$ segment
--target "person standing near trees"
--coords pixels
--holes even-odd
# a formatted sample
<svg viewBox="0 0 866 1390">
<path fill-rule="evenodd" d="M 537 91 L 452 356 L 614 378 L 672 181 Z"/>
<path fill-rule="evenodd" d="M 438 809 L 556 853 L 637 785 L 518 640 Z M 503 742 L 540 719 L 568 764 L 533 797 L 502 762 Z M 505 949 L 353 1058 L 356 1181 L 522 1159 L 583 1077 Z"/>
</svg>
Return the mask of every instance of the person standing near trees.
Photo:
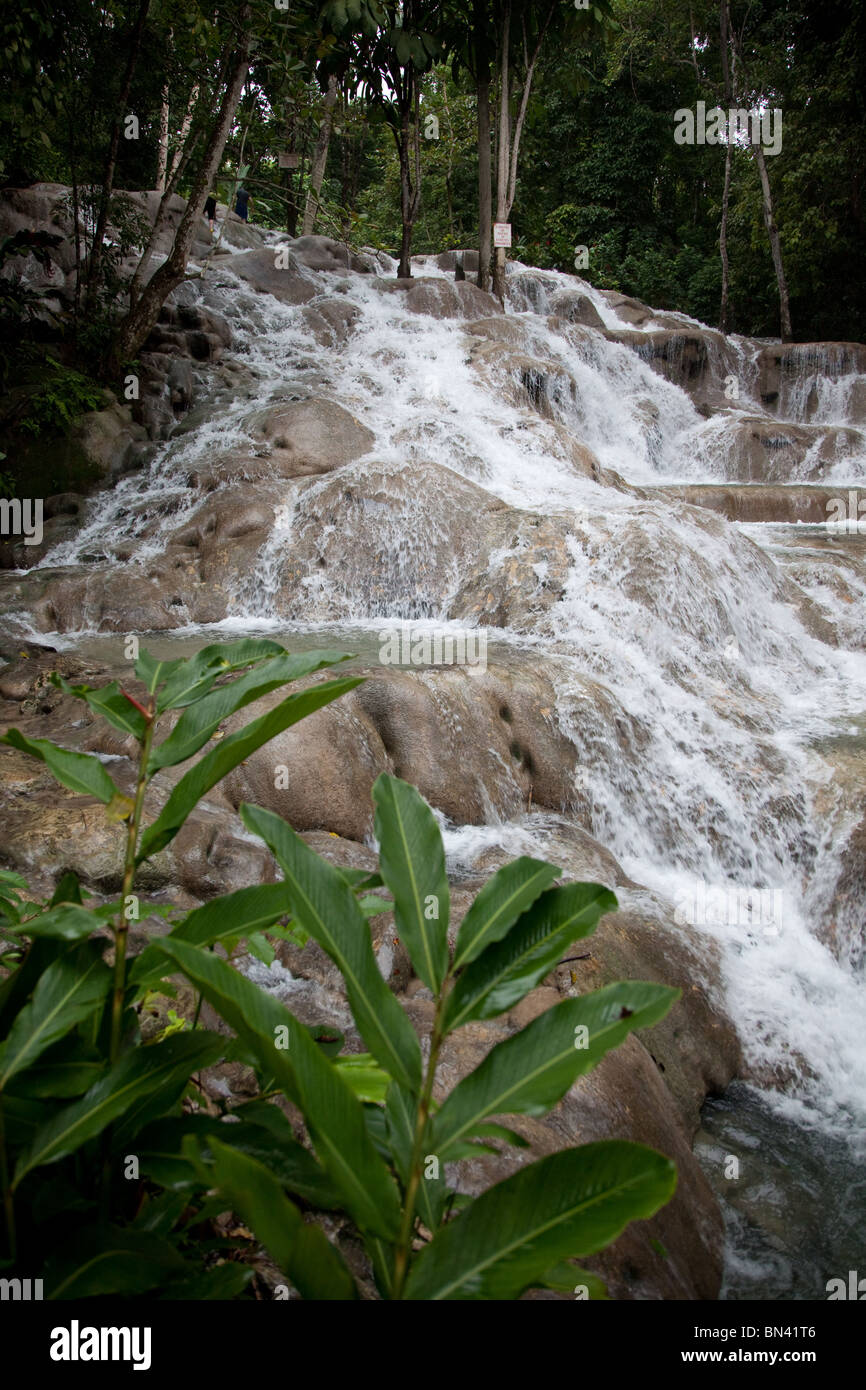
<svg viewBox="0 0 866 1390">
<path fill-rule="evenodd" d="M 210 233 L 213 238 L 215 230 L 216 206 L 216 199 L 214 194 L 210 194 L 206 201 L 204 209 L 204 215 L 208 220 Z"/>
<path fill-rule="evenodd" d="M 235 211 L 242 221 L 247 222 L 248 218 L 249 192 L 242 186 L 238 190 L 237 194 Z"/>
</svg>

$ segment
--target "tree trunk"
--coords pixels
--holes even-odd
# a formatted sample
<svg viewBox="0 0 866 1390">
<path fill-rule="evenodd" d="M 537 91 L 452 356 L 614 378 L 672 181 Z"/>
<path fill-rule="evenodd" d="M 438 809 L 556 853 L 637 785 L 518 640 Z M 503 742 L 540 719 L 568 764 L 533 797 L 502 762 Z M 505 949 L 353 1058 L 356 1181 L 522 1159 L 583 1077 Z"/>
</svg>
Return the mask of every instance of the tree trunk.
<svg viewBox="0 0 866 1390">
<path fill-rule="evenodd" d="M 485 291 L 489 291 L 492 235 L 492 183 L 490 105 L 490 77 L 489 68 L 479 77 L 477 118 L 478 134 L 478 191 L 479 223 L 479 253 L 478 286 Z"/>
<path fill-rule="evenodd" d="M 721 303 L 720 307 L 719 326 L 721 333 L 727 333 L 729 314 L 729 264 L 727 244 L 727 234 L 732 158 L 732 148 L 730 140 L 727 145 L 719 243 L 722 272 Z"/>
<path fill-rule="evenodd" d="M 497 159 L 497 222 L 507 221 L 507 203 L 510 156 L 510 88 L 509 56 L 511 7 L 510 0 L 507 0 L 504 11 L 501 43 L 500 66 Z M 495 247 L 493 272 L 493 292 L 504 305 L 506 252 L 504 247 Z"/>
<path fill-rule="evenodd" d="M 413 71 L 407 76 L 408 92 L 401 113 L 401 125 L 398 140 L 401 186 L 401 220 L 402 224 L 400 258 L 398 272 L 398 278 L 411 278 L 411 247 L 412 233 L 420 202 L 420 146 L 418 124 L 419 85 Z M 413 114 L 414 124 L 415 182 L 413 187 L 410 151 Z"/>
<path fill-rule="evenodd" d="M 117 105 L 117 113 L 112 131 L 108 157 L 106 162 L 100 207 L 91 253 L 88 277 L 88 301 L 93 299 L 102 265 L 105 234 L 107 226 L 122 123 L 141 46 L 150 0 L 140 0 L 138 13 L 130 41 L 130 47 Z"/>
<path fill-rule="evenodd" d="M 112 350 L 110 368 L 117 376 L 127 360 L 137 356 L 156 323 L 165 298 L 183 279 L 198 220 L 202 213 L 205 199 L 217 173 L 249 70 L 249 32 L 250 8 L 246 5 L 239 15 L 239 37 L 216 122 L 205 149 L 204 156 L 167 260 L 157 270 L 118 328 Z"/>
<path fill-rule="evenodd" d="M 199 135 L 198 130 L 190 137 L 193 114 L 190 107 L 184 121 L 184 127 L 186 131 L 185 143 L 176 150 L 168 178 L 151 231 L 129 286 L 129 302 L 131 308 L 138 297 L 158 239 L 168 220 L 171 199 L 198 143 Z M 225 49 L 219 70 L 224 71 L 230 53 Z M 197 86 L 193 90 L 198 94 Z"/>
<path fill-rule="evenodd" d="M 158 192 L 163 193 L 165 189 L 167 177 L 169 118 L 170 114 L 168 85 L 163 88 L 160 116 L 157 156 L 157 168 L 156 179 L 154 187 Z"/>
<path fill-rule="evenodd" d="M 784 269 L 779 234 L 775 220 L 773 198 L 764 153 L 760 140 L 751 145 L 751 151 L 757 166 L 761 182 L 764 219 L 770 246 L 777 282 L 779 296 L 781 337 L 783 342 L 790 342 L 793 336 L 791 323 L 788 291 Z"/>
<path fill-rule="evenodd" d="M 169 180 L 175 174 L 188 138 L 200 92 L 199 84 L 195 83 L 191 90 L 184 119 L 180 131 L 179 142 L 174 154 L 169 171 Z"/>
<path fill-rule="evenodd" d="M 324 101 L 324 112 L 315 147 L 311 166 L 310 179 L 303 220 L 303 235 L 313 235 L 319 203 L 319 198 L 327 162 L 333 118 L 333 113 L 338 94 L 337 78 L 333 73 L 329 78 L 328 88 Z"/>
<path fill-rule="evenodd" d="M 728 332 L 729 306 L 729 264 L 727 242 L 727 235 L 732 159 L 732 147 L 730 133 L 726 146 L 726 158 L 719 245 L 722 273 L 722 280 L 719 327 L 722 333 Z M 729 0 L 720 0 L 720 53 L 724 87 L 725 108 L 730 108 L 733 89 L 732 63 L 736 63 L 736 54 L 729 54 L 730 30 Z"/>
</svg>

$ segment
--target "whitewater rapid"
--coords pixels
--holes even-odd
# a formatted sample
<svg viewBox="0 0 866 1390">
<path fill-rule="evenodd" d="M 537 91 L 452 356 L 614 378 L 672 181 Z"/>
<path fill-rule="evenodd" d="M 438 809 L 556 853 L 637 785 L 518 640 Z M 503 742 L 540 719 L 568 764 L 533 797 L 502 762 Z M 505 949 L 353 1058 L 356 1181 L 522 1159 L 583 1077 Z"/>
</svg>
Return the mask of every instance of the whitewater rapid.
<svg viewBox="0 0 866 1390">
<path fill-rule="evenodd" d="M 258 382 L 254 400 L 236 400 L 216 417 L 162 447 L 146 475 L 131 475 L 93 502 L 83 530 L 44 558 L 43 566 L 77 564 L 86 553 L 113 553 L 122 538 L 131 564 L 146 564 L 202 501 L 189 476 L 214 454 L 254 448 L 250 412 L 283 399 L 325 395 L 353 413 L 376 437 L 370 455 L 345 469 L 356 478 L 374 463 L 403 468 L 432 459 L 516 509 L 569 519 L 570 573 L 563 594 L 533 630 L 496 632 L 497 641 L 534 652 L 555 684 L 560 722 L 581 754 L 579 797 L 583 823 L 658 900 L 687 911 L 703 892 L 780 895 L 771 919 L 750 908 L 709 913 L 695 923 L 720 949 L 729 1010 L 738 1026 L 749 1064 L 773 1106 L 866 1148 L 866 1056 L 862 1041 L 866 987 L 861 970 L 835 958 L 815 934 L 814 925 L 828 909 L 844 832 L 857 816 L 839 805 L 831 820 L 815 806 L 818 789 L 833 798 L 834 769 L 814 745 L 855 725 L 866 709 L 866 655 L 846 606 L 829 584 L 794 590 L 777 564 L 786 528 L 741 527 L 655 498 L 600 485 L 564 465 L 560 425 L 630 485 L 720 481 L 726 455 L 716 436 L 758 412 L 754 343 L 727 340 L 744 392 L 736 410 L 706 420 L 683 390 L 659 376 L 638 353 L 590 328 L 567 334 L 551 326 L 547 304 L 556 290 L 575 287 L 594 304 L 606 328 L 624 327 L 605 297 L 586 283 L 547 271 L 508 311 L 522 325 L 523 347 L 554 367 L 550 419 L 535 417 L 474 370 L 464 323 L 407 312 L 368 275 L 317 272 L 316 289 L 349 299 L 358 313 L 347 343 L 323 349 L 297 309 L 252 291 L 231 270 L 232 262 L 209 273 L 210 293 L 232 322 L 235 348 Z M 338 595 L 327 576 L 311 578 L 306 603 L 291 616 L 299 626 L 322 627 L 334 619 L 367 631 L 410 615 L 399 587 L 399 548 L 423 542 L 431 508 L 420 491 L 397 519 L 380 520 L 382 550 L 394 554 L 392 603 L 372 614 L 349 574 Z M 285 504 L 224 629 L 286 630 L 276 603 L 282 567 L 301 516 L 316 516 L 316 498 L 329 476 L 285 484 Z M 817 362 L 783 401 L 792 421 L 811 416 L 829 426 L 847 425 L 862 378 L 826 382 Z M 461 872 L 492 842 L 516 852 L 544 852 L 525 818 L 515 823 L 446 827 L 450 863 Z M 622 742 L 602 733 L 586 703 L 586 676 L 602 683 L 620 714 Z M 866 479 L 866 451 L 857 443 L 823 480 L 856 487 Z M 825 645 L 799 608 L 804 599 L 853 640 L 848 649 Z M 429 617 L 448 622 L 453 589 L 432 599 Z M 441 277 L 432 258 L 415 272 Z M 508 551 L 491 556 L 491 568 L 506 564 Z M 664 315 L 694 329 L 704 328 L 683 316 Z M 82 634 L 64 634 L 57 645 L 73 645 Z"/>
</svg>

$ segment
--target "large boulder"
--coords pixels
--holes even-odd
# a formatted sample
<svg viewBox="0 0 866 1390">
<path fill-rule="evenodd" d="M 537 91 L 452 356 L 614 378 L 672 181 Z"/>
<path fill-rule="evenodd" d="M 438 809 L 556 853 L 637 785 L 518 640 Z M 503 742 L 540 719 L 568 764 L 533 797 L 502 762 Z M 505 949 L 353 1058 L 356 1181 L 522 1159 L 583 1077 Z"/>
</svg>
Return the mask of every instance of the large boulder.
<svg viewBox="0 0 866 1390">
<path fill-rule="evenodd" d="M 701 484 L 664 485 L 645 489 L 649 496 L 700 506 L 719 513 L 729 520 L 749 523 L 764 522 L 794 523 L 799 522 L 818 524 L 825 523 L 832 514 L 829 503 L 839 496 L 839 490 L 824 486 L 788 484 Z"/>
<path fill-rule="evenodd" d="M 278 611 L 289 617 L 299 613 L 325 620 L 358 613 L 401 612 L 406 616 L 425 616 L 440 612 L 447 595 L 457 590 L 464 567 L 478 563 L 484 543 L 484 518 L 503 508 L 498 499 L 444 467 L 429 463 L 414 464 L 358 462 L 301 486 L 286 503 L 281 523 L 285 540 L 274 551 L 278 589 L 275 598 Z"/>
<path fill-rule="evenodd" d="M 258 291 L 269 294 L 284 304 L 295 305 L 306 303 L 315 297 L 318 291 L 302 262 L 294 255 L 283 247 L 279 248 L 270 247 L 253 250 L 246 254 L 234 256 L 230 263 L 231 271 Z"/>
<path fill-rule="evenodd" d="M 500 312 L 500 305 L 495 297 L 481 290 L 469 281 L 456 282 L 436 277 L 422 277 L 407 279 L 392 279 L 380 277 L 375 280 L 375 288 L 383 293 L 400 295 L 402 307 L 413 313 L 426 315 L 439 319 L 476 319 Z"/>
<path fill-rule="evenodd" d="M 847 418 L 855 423 L 866 420 L 866 392 L 862 378 L 866 377 L 866 345 L 855 343 L 830 342 L 826 343 L 795 343 L 763 345 L 757 354 L 758 390 L 762 403 L 783 418 L 807 421 L 812 419 L 819 406 L 821 384 L 836 383 L 842 378 L 861 378 L 851 381 Z"/>
<path fill-rule="evenodd" d="M 763 416 L 731 414 L 727 416 L 717 415 L 694 438 L 693 447 L 703 472 L 720 480 L 747 483 L 818 483 L 835 469 L 845 468 L 848 474 L 857 469 L 863 453 L 863 437 L 860 431 L 850 427 L 816 424 L 796 424 Z"/>
<path fill-rule="evenodd" d="M 287 240 L 286 244 L 299 263 L 312 271 L 331 271 L 344 272 L 348 270 L 363 274 L 373 273 L 374 267 L 371 256 L 355 254 L 347 245 L 325 236 L 310 235 Z"/>
<path fill-rule="evenodd" d="M 262 440 L 274 462 L 274 471 L 280 476 L 290 478 L 328 473 L 369 452 L 376 438 L 371 431 L 341 406 L 329 400 L 310 398 L 305 400 L 273 404 L 251 417 L 251 432 L 255 438 Z"/>
</svg>

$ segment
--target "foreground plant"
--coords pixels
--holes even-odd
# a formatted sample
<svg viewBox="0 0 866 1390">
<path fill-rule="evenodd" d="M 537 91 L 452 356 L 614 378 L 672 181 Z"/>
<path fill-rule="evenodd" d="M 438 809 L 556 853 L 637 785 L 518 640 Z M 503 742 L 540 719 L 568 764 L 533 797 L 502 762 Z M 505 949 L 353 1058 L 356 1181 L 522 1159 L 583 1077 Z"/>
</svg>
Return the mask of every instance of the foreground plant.
<svg viewBox="0 0 866 1390">
<path fill-rule="evenodd" d="M 0 1140 L 9 1270 L 45 1278 L 47 1296 L 61 1298 L 106 1292 L 199 1298 L 236 1296 L 251 1277 L 247 1247 L 213 1230 L 213 1219 L 229 1210 L 240 1217 L 303 1298 L 348 1299 L 359 1296 L 355 1278 L 311 1211 L 343 1212 L 359 1233 L 379 1295 L 387 1299 L 514 1299 L 533 1286 L 605 1295 L 599 1280 L 569 1262 L 604 1249 L 631 1220 L 650 1216 L 672 1196 L 676 1179 L 671 1160 L 641 1145 L 617 1141 L 571 1148 L 525 1166 L 472 1201 L 457 1190 L 461 1160 L 527 1142 L 501 1117 L 545 1114 L 619 1041 L 663 1017 L 679 992 L 653 983 L 623 982 L 559 1004 L 501 1043 L 437 1105 L 435 1086 L 442 1050 L 459 1027 L 506 1013 L 549 974 L 574 941 L 590 934 L 617 899 L 599 884 L 555 885 L 558 867 L 526 856 L 498 870 L 479 894 L 453 937 L 442 839 L 433 813 L 414 787 L 385 775 L 374 786 L 380 874 L 338 869 L 313 852 L 277 814 L 251 805 L 239 808 L 243 821 L 273 851 L 284 880 L 239 890 L 189 912 L 131 962 L 127 958 L 128 911 L 139 865 L 171 841 L 197 802 L 232 767 L 278 732 L 358 682 L 349 677 L 297 693 L 205 754 L 177 783 L 155 822 L 143 826 L 144 794 L 152 776 L 199 753 L 228 715 L 285 682 L 343 658 L 332 651 L 292 656 L 272 642 L 209 647 L 189 661 L 159 664 L 143 653 L 136 668 L 148 694 L 136 700 L 115 685 L 99 691 L 56 682 L 137 739 L 141 753 L 135 794 L 125 799 L 98 760 L 10 730 L 5 741 L 42 759 L 64 786 L 97 795 L 127 826 L 127 846 L 121 902 L 88 910 L 76 881 L 64 879 L 47 906 L 26 902 L 23 880 L 0 875 L 0 911 L 5 910 L 11 970 L 0 989 Z M 339 968 L 366 1055 L 341 1056 L 342 1036 L 330 1027 L 310 1028 L 213 950 L 241 943 L 270 959 L 264 933 L 316 940 Z M 435 1011 L 428 1053 L 379 971 L 368 918 L 390 907 L 416 973 L 432 994 Z M 156 1041 L 141 1043 L 137 1011 L 152 989 L 166 994 L 180 972 L 233 1030 L 235 1040 L 175 1021 Z M 224 1059 L 251 1064 L 260 1090 L 255 1101 L 190 1113 L 196 1073 Z M 73 1229 L 63 1247 L 53 1249 L 50 1224 L 60 1210 Z M 166 739 L 154 740 L 160 715 L 180 707 L 184 712 Z M 112 970 L 93 929 L 111 921 L 114 946 Z M 303 1121 L 307 1143 L 299 1142 L 281 1104 L 287 1101 Z M 393 904 L 373 891 L 385 885 Z"/>
</svg>

